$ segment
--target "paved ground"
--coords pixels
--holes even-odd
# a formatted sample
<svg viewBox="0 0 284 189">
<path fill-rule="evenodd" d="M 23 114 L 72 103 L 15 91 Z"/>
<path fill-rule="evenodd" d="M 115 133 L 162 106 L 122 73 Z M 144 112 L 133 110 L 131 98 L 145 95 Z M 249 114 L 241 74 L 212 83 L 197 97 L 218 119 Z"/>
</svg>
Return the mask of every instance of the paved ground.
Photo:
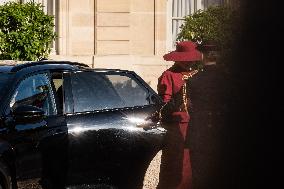
<svg viewBox="0 0 284 189">
<path fill-rule="evenodd" d="M 158 184 L 159 180 L 159 176 L 161 160 L 162 151 L 159 151 L 155 157 L 154 157 L 147 170 L 144 178 L 143 189 L 155 189 Z"/>
<path fill-rule="evenodd" d="M 162 152 L 160 151 L 154 158 L 150 164 L 146 172 L 143 185 L 143 189 L 155 189 L 159 181 L 159 173 L 161 160 L 161 156 Z M 40 180 L 38 179 L 32 179 L 34 180 L 29 180 L 22 182 L 18 182 L 18 185 L 19 189 L 42 189 L 38 182 Z M 78 187 L 80 188 L 89 189 L 93 189 L 98 188 L 102 189 L 104 187 L 96 187 L 87 185 L 85 186 Z M 77 189 L 79 188 L 77 187 L 69 187 L 68 189 Z"/>
<path fill-rule="evenodd" d="M 18 189 L 42 189 L 40 185 L 38 184 L 38 180 L 40 179 L 30 179 L 32 180 L 28 180 L 23 182 L 18 182 Z"/>
</svg>

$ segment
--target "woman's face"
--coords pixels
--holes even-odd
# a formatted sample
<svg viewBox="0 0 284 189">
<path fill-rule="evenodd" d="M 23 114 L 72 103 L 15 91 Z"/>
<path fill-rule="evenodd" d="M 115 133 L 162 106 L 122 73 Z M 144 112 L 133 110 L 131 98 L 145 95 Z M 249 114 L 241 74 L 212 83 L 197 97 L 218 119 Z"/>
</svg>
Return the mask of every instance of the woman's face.
<svg viewBox="0 0 284 189">
<path fill-rule="evenodd" d="M 195 64 L 197 62 L 187 61 L 176 61 L 176 65 L 183 69 L 187 71 L 190 71 Z"/>
</svg>

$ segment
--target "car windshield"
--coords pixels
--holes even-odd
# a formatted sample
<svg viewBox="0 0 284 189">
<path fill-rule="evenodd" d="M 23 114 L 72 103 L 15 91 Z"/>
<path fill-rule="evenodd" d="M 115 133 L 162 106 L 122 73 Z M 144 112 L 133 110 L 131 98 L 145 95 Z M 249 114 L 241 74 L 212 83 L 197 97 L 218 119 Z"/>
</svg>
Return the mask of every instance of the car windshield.
<svg viewBox="0 0 284 189">
<path fill-rule="evenodd" d="M 6 90 L 4 89 L 8 86 L 10 85 L 8 84 L 12 79 L 14 75 L 13 74 L 5 73 L 0 73 L 0 101 L 3 95 L 4 95 Z"/>
</svg>

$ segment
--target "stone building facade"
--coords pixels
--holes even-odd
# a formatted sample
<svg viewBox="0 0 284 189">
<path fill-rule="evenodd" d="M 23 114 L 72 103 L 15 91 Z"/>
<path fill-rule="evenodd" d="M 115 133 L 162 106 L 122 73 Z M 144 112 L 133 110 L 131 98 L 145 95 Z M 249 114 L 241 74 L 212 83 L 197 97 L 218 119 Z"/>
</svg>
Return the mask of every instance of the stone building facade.
<svg viewBox="0 0 284 189">
<path fill-rule="evenodd" d="M 65 60 L 78 61 L 89 65 L 95 68 L 111 68 L 133 70 L 146 80 L 155 91 L 156 89 L 157 79 L 165 69 L 171 66 L 172 62 L 165 62 L 162 57 L 165 53 L 174 49 L 175 39 L 184 16 L 194 12 L 200 9 L 204 9 L 210 5 L 226 3 L 226 0 L 79 0 L 17 0 L 23 3 L 33 1 L 42 4 L 44 10 L 47 14 L 54 15 L 55 21 L 55 30 L 58 36 L 52 45 L 53 49 L 50 58 L 56 60 Z M 18 1 L 16 0 L 0 0 L 0 4 L 9 1 Z"/>
</svg>

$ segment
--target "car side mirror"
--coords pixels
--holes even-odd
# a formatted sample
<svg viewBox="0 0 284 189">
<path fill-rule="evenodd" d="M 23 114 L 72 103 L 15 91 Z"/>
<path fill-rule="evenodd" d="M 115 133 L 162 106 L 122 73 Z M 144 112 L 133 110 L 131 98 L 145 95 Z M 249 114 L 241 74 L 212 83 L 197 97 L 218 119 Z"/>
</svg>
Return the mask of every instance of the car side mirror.
<svg viewBox="0 0 284 189">
<path fill-rule="evenodd" d="M 21 124 L 30 123 L 40 122 L 44 119 L 45 113 L 43 110 L 37 107 L 29 105 L 24 105 L 17 107 L 12 111 L 13 117 L 16 122 L 17 123 Z"/>
</svg>

